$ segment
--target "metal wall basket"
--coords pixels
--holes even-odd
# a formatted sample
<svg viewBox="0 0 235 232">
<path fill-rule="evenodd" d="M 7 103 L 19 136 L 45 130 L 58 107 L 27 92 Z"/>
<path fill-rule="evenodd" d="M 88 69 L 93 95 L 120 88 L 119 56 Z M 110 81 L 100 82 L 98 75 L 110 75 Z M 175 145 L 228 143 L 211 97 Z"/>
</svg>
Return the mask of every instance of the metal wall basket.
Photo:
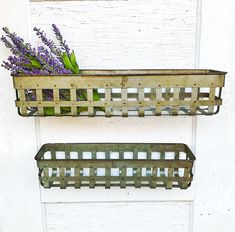
<svg viewBox="0 0 235 232">
<path fill-rule="evenodd" d="M 225 72 L 210 70 L 175 70 L 164 70 L 82 70 L 80 75 L 41 76 L 13 76 L 14 86 L 17 95 L 16 104 L 19 114 L 23 116 L 104 116 L 108 117 L 115 116 L 138 116 L 183 115 L 212 115 L 218 113 L 220 105 L 222 104 L 221 93 L 225 78 Z"/>
<path fill-rule="evenodd" d="M 190 185 L 193 177 L 192 170 L 195 157 L 186 144 L 160 144 L 156 143 L 146 144 L 109 144 L 100 143 L 102 144 L 46 144 L 42 146 L 35 158 L 39 169 L 39 179 L 42 186 L 46 188 L 55 187 L 59 187 L 63 189 L 67 187 L 72 187 L 79 188 L 83 186 L 87 186 L 91 188 L 98 186 L 103 186 L 107 188 L 114 186 L 118 186 L 122 188 L 126 188 L 126 186 L 133 186 L 139 188 L 143 186 L 152 188 L 163 187 L 170 189 L 177 187 L 183 189 L 187 189 Z"/>
</svg>

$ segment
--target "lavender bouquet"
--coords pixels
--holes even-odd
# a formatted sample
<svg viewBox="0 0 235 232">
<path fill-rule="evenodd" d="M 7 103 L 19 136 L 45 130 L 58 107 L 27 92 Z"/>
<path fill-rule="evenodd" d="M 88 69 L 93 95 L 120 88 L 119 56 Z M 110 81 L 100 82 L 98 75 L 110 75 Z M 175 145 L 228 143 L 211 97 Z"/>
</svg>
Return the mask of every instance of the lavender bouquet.
<svg viewBox="0 0 235 232">
<path fill-rule="evenodd" d="M 54 24 L 52 24 L 52 28 L 58 42 L 60 43 L 58 47 L 53 40 L 47 38 L 46 33 L 39 28 L 35 27 L 34 26 L 34 30 L 43 43 L 43 46 L 39 46 L 36 48 L 32 47 L 30 43 L 27 43 L 20 37 L 15 33 L 11 33 L 7 27 L 2 28 L 6 35 L 1 37 L 1 41 L 5 44 L 6 47 L 10 49 L 13 54 L 8 57 L 7 61 L 3 61 L 2 67 L 3 67 L 10 71 L 12 75 L 17 75 L 21 74 L 28 75 L 51 75 L 74 74 L 79 74 L 80 70 L 76 60 L 76 57 L 74 51 L 70 49 L 66 42 L 63 38 L 58 27 Z M 53 92 L 50 90 L 43 90 L 43 100 L 49 100 L 53 99 Z M 27 90 L 26 95 L 27 100 L 36 100 L 36 93 L 32 90 Z M 69 90 L 64 90 L 60 92 L 61 99 L 66 100 L 70 100 Z M 84 91 L 80 90 L 77 94 L 77 100 L 87 100 L 87 97 Z M 45 115 L 54 115 L 54 107 L 44 107 L 44 111 Z M 100 97 L 97 91 L 93 90 L 93 97 L 95 101 L 100 100 Z M 68 107 L 63 107 L 62 110 L 66 114 L 72 110 Z M 82 107 L 78 108 L 78 112 L 86 111 L 88 108 Z M 37 110 L 35 109 L 29 109 L 32 110 Z"/>
</svg>

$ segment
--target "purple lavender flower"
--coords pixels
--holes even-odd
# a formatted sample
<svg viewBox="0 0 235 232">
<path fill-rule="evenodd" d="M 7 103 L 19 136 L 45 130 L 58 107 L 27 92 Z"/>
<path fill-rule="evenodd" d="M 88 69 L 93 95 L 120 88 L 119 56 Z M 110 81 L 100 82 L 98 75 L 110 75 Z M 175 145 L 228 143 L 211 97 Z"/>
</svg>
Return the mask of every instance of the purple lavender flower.
<svg viewBox="0 0 235 232">
<path fill-rule="evenodd" d="M 39 46 L 38 49 L 36 56 L 36 57 L 38 60 L 42 65 L 43 69 L 47 70 L 50 74 L 70 74 L 71 72 L 71 71 L 64 68 L 64 66 L 59 60 L 52 56 L 52 54 L 45 48 L 41 46 Z"/>
<path fill-rule="evenodd" d="M 74 52 L 70 52 L 69 48 L 62 36 L 59 30 L 55 24 L 52 24 L 53 30 L 60 45 L 60 48 L 57 47 L 53 41 L 47 38 L 45 32 L 35 27 L 36 34 L 49 49 L 41 46 L 34 48 L 15 33 L 11 33 L 7 27 L 4 27 L 3 30 L 6 35 L 1 37 L 1 41 L 5 44 L 6 47 L 10 49 L 13 55 L 8 57 L 7 61 L 3 61 L 2 66 L 8 70 L 11 71 L 12 75 L 22 74 L 27 75 L 40 75 L 63 74 L 71 74 L 73 70 L 78 70 L 74 73 L 79 73 L 79 68 L 77 64 Z M 28 89 L 26 92 L 26 97 L 27 101 L 36 101 L 36 94 L 35 90 Z M 52 101 L 53 99 L 53 90 L 43 90 L 43 100 Z M 61 100 L 70 100 L 70 90 L 60 90 L 60 96 Z M 77 97 L 78 100 L 87 99 L 85 94 L 81 89 Z M 49 108 L 44 108 L 45 112 L 49 114 L 49 115 L 53 115 L 53 109 Z M 30 107 L 29 110 L 35 112 L 37 111 L 37 107 Z M 72 109 L 64 107 L 63 109 L 69 111 Z"/>
<path fill-rule="evenodd" d="M 62 51 L 58 48 L 56 46 L 52 40 L 48 39 L 47 40 L 46 33 L 43 33 L 45 32 L 36 27 L 34 27 L 34 31 L 36 31 L 36 35 L 40 38 L 45 45 L 49 47 L 50 51 L 59 58 L 61 58 L 62 54 Z"/>
<path fill-rule="evenodd" d="M 13 44 L 4 36 L 2 36 L 1 39 L 2 43 L 3 42 L 7 48 L 10 48 L 11 52 L 15 55 L 21 55 L 19 49 Z"/>
<path fill-rule="evenodd" d="M 66 50 L 67 55 L 69 56 L 71 55 L 70 50 L 67 44 L 66 45 L 66 40 L 64 40 L 61 34 L 59 29 L 58 28 L 55 24 L 52 24 L 52 27 L 58 41 L 59 41 L 61 47 L 65 52 Z"/>
<path fill-rule="evenodd" d="M 12 49 L 13 47 L 13 45 L 6 39 L 7 38 L 3 36 L 2 35 L 1 40 L 5 45 L 6 47 Z"/>
<path fill-rule="evenodd" d="M 32 46 L 28 43 L 25 43 L 24 40 L 15 33 L 11 33 L 7 27 L 4 27 L 3 30 L 6 34 L 6 37 L 9 37 L 12 42 L 13 43 L 11 47 L 13 53 L 19 55 L 26 57 L 30 57 L 28 56 L 34 57 L 36 53 L 36 49 L 31 47 Z M 8 47 L 11 44 L 8 40 Z M 5 41 L 7 41 L 7 40 L 5 37 Z"/>
<path fill-rule="evenodd" d="M 45 44 L 47 44 L 51 52 L 50 52 L 45 48 L 43 46 L 39 46 L 37 49 L 32 47 L 29 43 L 25 43 L 24 40 L 15 33 L 11 33 L 7 27 L 4 27 L 3 30 L 6 34 L 6 36 L 2 36 L 1 39 L 6 46 L 6 47 L 10 48 L 12 52 L 15 56 L 14 57 L 10 56 L 7 61 L 3 62 L 2 66 L 12 72 L 12 74 L 24 74 L 33 75 L 38 74 L 36 75 L 55 74 L 69 74 L 72 72 L 65 68 L 61 58 L 62 51 L 55 46 L 53 40 L 47 40 L 45 36 L 44 32 L 40 31 L 40 29 L 36 29 L 38 34 L 41 36 Z"/>
</svg>

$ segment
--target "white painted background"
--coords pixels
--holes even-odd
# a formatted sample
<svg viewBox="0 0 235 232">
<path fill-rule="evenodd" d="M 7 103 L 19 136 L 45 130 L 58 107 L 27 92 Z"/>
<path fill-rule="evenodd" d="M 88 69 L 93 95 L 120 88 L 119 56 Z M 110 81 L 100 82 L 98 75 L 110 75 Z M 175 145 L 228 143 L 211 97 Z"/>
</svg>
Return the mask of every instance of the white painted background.
<svg viewBox="0 0 235 232">
<path fill-rule="evenodd" d="M 14 106 L 14 95 L 11 78 L 7 72 L 1 68 L 0 93 L 1 152 L 0 161 L 0 232 L 29 232 L 80 231 L 98 232 L 119 231 L 151 231 L 169 232 L 173 231 L 186 232 L 233 232 L 235 227 L 235 179 L 233 174 L 235 166 L 235 157 L 233 152 L 235 133 L 235 106 L 234 102 L 235 82 L 233 76 L 235 72 L 234 44 L 235 26 L 235 2 L 231 0 L 224 1 L 214 0 L 201 1 L 196 0 L 102 1 L 87 1 L 29 2 L 25 0 L 0 0 L 0 27 L 6 25 L 37 45 L 39 41 L 31 34 L 33 26 L 43 27 L 50 36 L 49 24 L 56 22 L 71 46 L 75 49 L 81 68 L 191 68 L 195 67 L 216 69 L 228 72 L 226 87 L 223 92 L 224 104 L 219 114 L 211 117 L 175 117 L 95 119 L 82 118 L 50 118 L 36 119 L 19 117 Z M 185 142 L 196 152 L 197 159 L 193 184 L 188 190 L 142 189 L 129 188 L 125 190 L 117 189 L 105 190 L 101 188 L 76 190 L 72 189 L 63 190 L 57 189 L 44 190 L 38 186 L 36 164 L 33 158 L 38 147 L 46 142 Z M 9 52 L 0 44 L 0 59 L 6 59 Z"/>
</svg>

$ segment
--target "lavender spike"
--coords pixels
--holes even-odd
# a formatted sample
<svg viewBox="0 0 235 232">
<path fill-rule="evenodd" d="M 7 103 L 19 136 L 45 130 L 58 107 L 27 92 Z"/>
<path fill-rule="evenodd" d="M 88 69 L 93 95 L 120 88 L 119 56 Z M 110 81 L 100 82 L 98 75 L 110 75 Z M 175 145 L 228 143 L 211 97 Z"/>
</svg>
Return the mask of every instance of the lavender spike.
<svg viewBox="0 0 235 232">
<path fill-rule="evenodd" d="M 62 49 L 66 51 L 67 55 L 69 56 L 71 55 L 70 50 L 67 44 L 66 45 L 66 40 L 64 40 L 61 34 L 59 29 L 58 28 L 55 24 L 52 24 L 52 27 L 57 39 L 59 42 Z"/>
</svg>

